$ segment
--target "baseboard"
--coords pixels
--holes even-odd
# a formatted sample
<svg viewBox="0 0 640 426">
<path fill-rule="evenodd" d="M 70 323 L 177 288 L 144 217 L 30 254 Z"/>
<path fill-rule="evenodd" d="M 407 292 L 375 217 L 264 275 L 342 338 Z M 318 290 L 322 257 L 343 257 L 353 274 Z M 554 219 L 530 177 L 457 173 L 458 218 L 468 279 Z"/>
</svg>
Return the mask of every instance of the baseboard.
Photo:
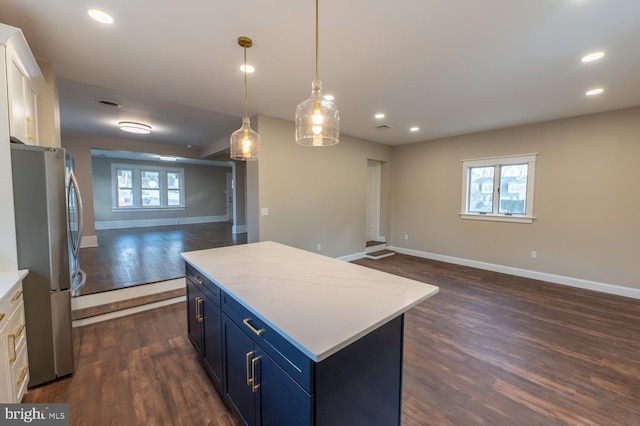
<svg viewBox="0 0 640 426">
<path fill-rule="evenodd" d="M 98 240 L 96 235 L 93 235 L 89 236 L 82 236 L 80 248 L 98 247 Z"/>
<path fill-rule="evenodd" d="M 366 253 L 363 251 L 364 252 L 356 253 L 349 255 L 342 256 L 337 258 L 339 260 L 346 261 L 348 262 L 360 259 L 365 257 Z"/>
<path fill-rule="evenodd" d="M 232 228 L 232 234 L 245 233 L 247 233 L 247 226 L 245 225 L 233 225 Z"/>
<path fill-rule="evenodd" d="M 541 272 L 506 266 L 437 254 L 398 247 L 388 247 L 399 253 L 439 261 L 482 269 L 517 276 L 539 280 L 583 289 L 590 290 L 637 299 L 640 299 L 640 289 L 636 289 L 622 286 L 604 283 L 577 278 Z"/>
<path fill-rule="evenodd" d="M 219 222 L 224 222 L 228 221 L 228 216 L 224 215 L 225 216 L 212 216 L 190 217 L 159 219 L 128 220 L 116 221 L 95 221 L 95 230 L 134 228 L 160 226 L 206 223 Z"/>
</svg>

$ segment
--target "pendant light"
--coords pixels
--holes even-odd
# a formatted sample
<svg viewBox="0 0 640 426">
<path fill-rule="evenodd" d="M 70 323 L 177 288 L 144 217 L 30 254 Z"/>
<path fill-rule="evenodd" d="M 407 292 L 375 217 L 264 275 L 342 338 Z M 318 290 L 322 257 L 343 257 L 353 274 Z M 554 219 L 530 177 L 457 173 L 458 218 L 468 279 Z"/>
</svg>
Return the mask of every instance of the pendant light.
<svg viewBox="0 0 640 426">
<path fill-rule="evenodd" d="M 246 49 L 252 47 L 252 39 L 243 36 L 238 38 L 238 43 L 244 50 L 244 114 L 242 127 L 234 132 L 230 138 L 230 155 L 233 160 L 254 161 L 259 159 L 260 153 L 260 138 L 259 134 L 251 129 L 250 122 L 247 112 L 247 70 Z"/>
<path fill-rule="evenodd" d="M 329 146 L 339 143 L 339 113 L 337 108 L 333 102 L 323 98 L 322 85 L 319 79 L 318 64 L 318 0 L 316 0 L 316 64 L 315 79 L 312 83 L 312 90 L 310 98 L 302 102 L 297 106 L 295 118 L 295 135 L 296 143 L 307 146 Z"/>
</svg>

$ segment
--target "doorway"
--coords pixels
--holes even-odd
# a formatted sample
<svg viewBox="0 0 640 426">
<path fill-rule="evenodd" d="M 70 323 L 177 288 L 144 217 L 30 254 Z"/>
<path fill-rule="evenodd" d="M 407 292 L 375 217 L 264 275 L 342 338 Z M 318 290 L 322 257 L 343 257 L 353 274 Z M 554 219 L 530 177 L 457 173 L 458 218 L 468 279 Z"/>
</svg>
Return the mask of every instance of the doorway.
<svg viewBox="0 0 640 426">
<path fill-rule="evenodd" d="M 380 236 L 380 212 L 381 190 L 381 173 L 382 163 L 374 160 L 367 160 L 367 177 L 366 220 L 366 241 L 384 241 L 384 237 Z"/>
<path fill-rule="evenodd" d="M 233 197 L 234 197 L 233 178 L 232 173 L 227 173 L 226 178 L 226 185 L 227 207 L 227 217 L 229 222 L 234 223 Z"/>
</svg>

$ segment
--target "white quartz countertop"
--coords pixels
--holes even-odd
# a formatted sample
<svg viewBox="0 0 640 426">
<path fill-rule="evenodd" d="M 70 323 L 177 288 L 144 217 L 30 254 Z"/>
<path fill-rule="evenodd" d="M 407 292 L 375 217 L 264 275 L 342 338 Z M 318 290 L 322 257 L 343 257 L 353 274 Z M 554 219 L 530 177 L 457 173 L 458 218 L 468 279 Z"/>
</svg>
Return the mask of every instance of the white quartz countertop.
<svg viewBox="0 0 640 426">
<path fill-rule="evenodd" d="M 183 258 L 274 329 L 314 361 L 319 362 L 328 357 L 438 292 L 438 287 L 273 242 L 255 243 L 181 253 Z"/>
<path fill-rule="evenodd" d="M 28 270 L 18 270 L 12 271 L 0 272 L 0 299 L 18 282 L 22 280 L 28 274 Z"/>
</svg>

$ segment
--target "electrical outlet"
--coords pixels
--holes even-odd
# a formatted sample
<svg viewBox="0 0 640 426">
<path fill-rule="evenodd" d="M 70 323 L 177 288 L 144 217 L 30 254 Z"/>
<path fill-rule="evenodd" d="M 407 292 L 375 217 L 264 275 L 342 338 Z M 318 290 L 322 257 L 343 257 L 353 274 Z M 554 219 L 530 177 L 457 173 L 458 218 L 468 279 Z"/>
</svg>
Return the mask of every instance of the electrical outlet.
<svg viewBox="0 0 640 426">
<path fill-rule="evenodd" d="M 322 246 L 321 243 L 318 243 L 317 246 L 317 251 L 321 251 L 322 250 Z"/>
<path fill-rule="evenodd" d="M 404 240 L 408 240 L 409 238 L 408 234 L 404 234 Z"/>
<path fill-rule="evenodd" d="M 531 251 L 531 258 L 533 259 L 537 259 L 537 251 Z"/>
</svg>

